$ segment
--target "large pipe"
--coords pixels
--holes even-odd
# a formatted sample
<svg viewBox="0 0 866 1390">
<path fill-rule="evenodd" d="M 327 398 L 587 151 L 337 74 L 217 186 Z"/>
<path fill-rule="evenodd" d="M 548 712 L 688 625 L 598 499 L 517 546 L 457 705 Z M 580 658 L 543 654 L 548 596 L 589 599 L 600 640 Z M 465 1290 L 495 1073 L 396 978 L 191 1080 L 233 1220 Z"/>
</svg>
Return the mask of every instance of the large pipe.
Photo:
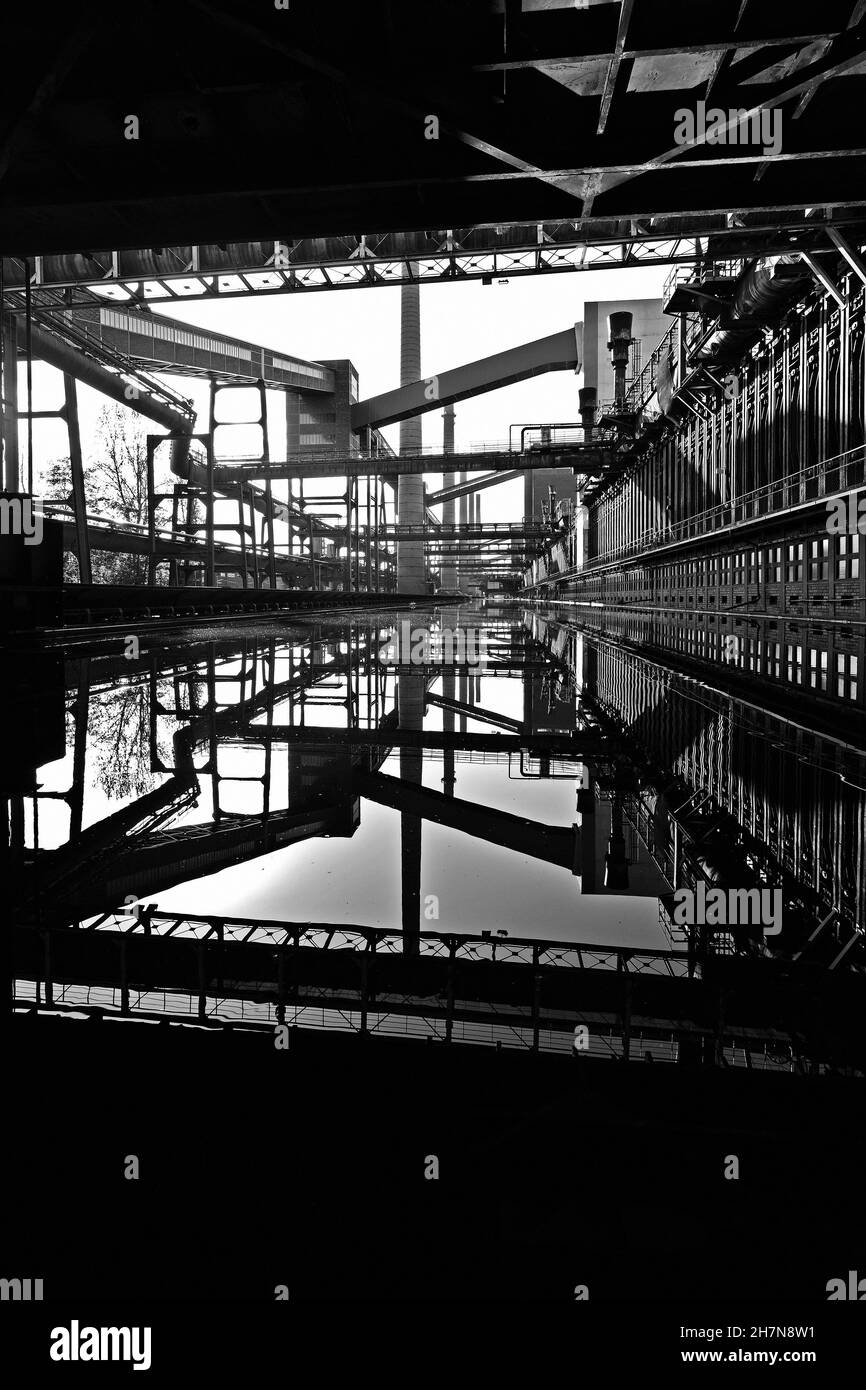
<svg viewBox="0 0 866 1390">
<path fill-rule="evenodd" d="M 811 274 L 796 255 L 769 258 L 751 263 L 739 277 L 729 312 L 730 327 L 716 331 L 694 356 L 697 361 L 724 364 L 737 362 L 760 336 L 762 327 L 776 321 L 797 301 L 812 282 Z"/>
<path fill-rule="evenodd" d="M 632 341 L 632 314 L 628 311 L 617 311 L 608 316 L 609 340 L 607 344 L 611 354 L 611 361 L 614 369 L 615 387 L 615 399 L 618 407 L 624 404 L 626 375 Z"/>
<path fill-rule="evenodd" d="M 583 323 L 576 323 L 569 329 L 440 373 L 435 378 L 420 378 L 420 360 L 417 376 L 402 383 L 400 388 L 353 404 L 351 408 L 351 428 L 355 431 L 408 419 L 422 413 L 524 380 L 536 375 L 556 370 L 581 370 L 583 359 Z M 402 287 L 418 291 L 417 284 Z M 435 391 L 430 390 L 431 382 L 435 382 Z"/>
</svg>

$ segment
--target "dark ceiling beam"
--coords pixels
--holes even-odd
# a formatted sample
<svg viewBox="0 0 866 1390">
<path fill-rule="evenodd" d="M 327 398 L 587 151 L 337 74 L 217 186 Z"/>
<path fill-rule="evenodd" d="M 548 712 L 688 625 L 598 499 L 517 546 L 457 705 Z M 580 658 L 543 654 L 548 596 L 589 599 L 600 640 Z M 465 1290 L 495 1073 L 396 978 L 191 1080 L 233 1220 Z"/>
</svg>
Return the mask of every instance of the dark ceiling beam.
<svg viewBox="0 0 866 1390">
<path fill-rule="evenodd" d="M 717 52 L 722 55 L 748 49 L 753 50 L 794 45 L 799 49 L 835 35 L 823 30 L 819 32 L 749 39 L 725 38 L 688 45 L 669 45 L 662 47 L 625 47 L 620 55 L 623 61 L 645 58 Z M 565 55 L 555 54 L 544 57 L 527 57 L 473 65 L 471 70 L 477 72 L 490 72 L 542 68 L 561 65 L 565 67 L 596 62 L 610 62 L 614 55 L 613 50 L 598 53 Z"/>
<path fill-rule="evenodd" d="M 727 154 L 720 151 L 740 146 L 718 146 L 719 152 L 707 158 L 682 159 L 675 163 L 657 159 L 624 164 L 575 166 L 551 169 L 537 168 L 480 174 L 461 174 L 427 177 L 412 175 L 399 179 L 261 189 L 239 189 L 227 190 L 197 186 L 189 187 L 185 195 L 159 195 L 167 202 L 213 197 L 225 202 L 270 198 L 296 202 L 329 194 L 348 195 L 420 188 L 444 188 L 465 185 L 501 184 L 540 179 L 554 187 L 578 178 L 604 187 L 604 192 L 641 175 L 690 172 L 700 169 L 730 170 L 768 163 L 784 165 L 799 162 L 812 163 L 866 158 L 866 147 L 846 149 L 782 151 L 777 154 Z M 617 214 L 617 218 L 686 217 L 695 213 L 695 208 L 673 209 L 642 206 L 627 213 Z M 123 209 L 134 209 L 148 202 L 139 196 L 124 197 L 115 195 L 112 201 L 113 215 L 120 217 Z M 778 205 L 780 209 L 796 210 L 804 206 L 802 199 Z M 702 216 L 725 211 L 724 207 L 700 208 Z M 8 212 L 18 206 L 18 199 L 6 199 L 5 206 Z M 280 210 L 275 206 L 267 220 L 279 222 Z M 862 198 L 844 198 L 844 204 L 860 205 Z M 612 214 L 601 213 L 594 220 L 610 222 Z M 652 239 L 659 234 L 651 228 L 644 235 Z M 700 143 L 696 141 L 683 150 L 698 148 Z M 590 213 L 587 209 L 580 220 L 588 220 Z"/>
<path fill-rule="evenodd" d="M 705 89 L 704 98 L 708 101 L 716 82 L 723 82 L 728 76 L 732 60 L 736 49 L 730 48 L 719 52 Z"/>
<path fill-rule="evenodd" d="M 820 80 L 816 80 L 803 94 L 793 114 L 795 120 L 800 118 L 812 99 L 820 84 Z M 852 29 L 861 21 L 866 13 L 866 0 L 857 0 L 846 28 Z"/>
<path fill-rule="evenodd" d="M 866 286 L 866 264 L 856 249 L 851 247 L 837 228 L 827 227 L 827 234 L 830 240 L 857 275 L 861 282 Z"/>
<path fill-rule="evenodd" d="M 633 173 L 618 177 L 612 181 L 597 174 L 590 176 L 587 182 L 582 210 L 582 219 L 591 216 L 595 198 L 609 188 L 638 175 Z M 763 71 L 767 65 L 767 56 L 760 50 L 753 50 L 736 65 L 730 64 L 730 70 L 735 72 L 738 84 Z M 619 62 L 615 53 L 608 70 L 602 102 L 602 115 L 606 121 L 614 89 L 608 87 L 612 71 L 619 72 Z M 623 22 L 627 25 L 631 10 L 627 16 L 625 10 L 626 0 L 623 0 L 618 31 L 618 40 L 623 31 Z M 788 43 L 781 45 L 790 57 L 799 52 L 799 46 Z M 658 165 L 658 161 L 652 161 L 651 165 L 641 172 L 652 172 Z M 597 134 L 602 134 L 604 129 L 600 118 Z M 607 97 L 607 109 L 605 109 L 605 97 Z M 680 154 L 684 147 L 678 147 Z"/>
<path fill-rule="evenodd" d="M 614 50 L 609 63 L 602 93 L 599 117 L 596 133 L 600 135 L 604 133 L 622 62 L 626 36 L 634 5 L 634 0 L 620 0 L 620 13 Z"/>
<path fill-rule="evenodd" d="M 771 110 L 808 90 L 818 80 L 823 81 L 842 74 L 866 60 L 866 38 L 863 21 L 854 29 L 849 29 L 835 39 L 827 52 L 799 73 L 795 81 L 786 83 L 781 90 L 758 101 L 747 109 L 746 118 L 762 110 Z M 672 147 L 648 162 L 648 172 L 657 170 L 669 162 L 680 158 L 689 150 L 706 142 L 703 136 Z M 724 110 L 742 110 L 743 93 L 739 85 L 732 85 L 714 96 L 715 104 Z M 628 174 L 606 179 L 601 192 L 606 192 L 638 175 Z M 731 69 L 731 77 L 741 80 L 743 67 L 751 62 L 748 57 Z M 741 123 L 736 117 L 725 122 L 724 130 Z"/>
<path fill-rule="evenodd" d="M 56 54 L 52 63 L 38 84 L 25 108 L 6 130 L 0 143 L 0 181 L 5 177 L 16 149 L 27 128 L 28 123 L 42 114 L 50 105 L 69 72 L 86 52 L 90 44 L 100 30 L 104 31 L 109 22 L 103 13 L 97 20 L 92 10 L 76 18 L 74 30 L 65 40 Z M 8 63 L 12 55 L 7 55 Z"/>
<path fill-rule="evenodd" d="M 208 20 L 257 42 L 270 51 L 279 51 L 302 67 L 306 68 L 342 87 L 361 92 L 379 104 L 399 111 L 417 121 L 422 128 L 431 109 L 431 102 L 419 105 L 400 96 L 393 85 L 385 88 L 355 72 L 347 72 L 321 60 L 293 45 L 278 41 L 252 24 L 224 12 L 202 0 L 186 0 L 187 4 L 207 15 Z M 450 123 L 447 119 L 440 119 L 440 128 L 458 140 L 482 154 L 521 172 L 536 176 L 542 175 L 537 167 L 491 141 Z M 579 197 L 579 192 L 563 189 L 572 196 Z"/>
</svg>

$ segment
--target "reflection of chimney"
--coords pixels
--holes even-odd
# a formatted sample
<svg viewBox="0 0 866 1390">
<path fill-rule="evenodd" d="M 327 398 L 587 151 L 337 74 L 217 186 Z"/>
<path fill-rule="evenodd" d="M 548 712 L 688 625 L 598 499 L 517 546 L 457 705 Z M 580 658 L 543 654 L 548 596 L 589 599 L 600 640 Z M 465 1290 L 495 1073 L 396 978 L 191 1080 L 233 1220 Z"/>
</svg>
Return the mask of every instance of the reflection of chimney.
<svg viewBox="0 0 866 1390">
<path fill-rule="evenodd" d="M 595 387 L 584 387 L 579 390 L 579 409 L 584 431 L 584 435 L 586 442 L 591 439 L 595 423 L 597 392 Z"/>
<path fill-rule="evenodd" d="M 418 934 L 421 929 L 421 890 L 422 820 L 419 815 L 403 811 L 401 815 L 401 892 L 403 939 L 403 954 L 417 954 L 419 949 Z M 399 728 L 419 733 L 423 728 L 426 680 L 422 670 L 418 673 L 400 673 L 397 680 L 397 695 Z M 407 785 L 421 786 L 423 774 L 423 750 L 410 745 L 401 747 L 399 756 L 401 781 Z M 412 624 L 413 630 L 427 625 L 423 622 Z"/>
<path fill-rule="evenodd" d="M 621 799 L 615 796 L 611 808 L 611 824 L 607 850 L 605 857 L 605 875 L 604 886 L 611 891 L 627 890 L 629 883 L 628 866 L 623 825 L 623 811 Z"/>
<path fill-rule="evenodd" d="M 610 350 L 615 379 L 615 398 L 618 408 L 624 404 L 626 389 L 626 373 L 632 341 L 632 314 L 628 311 L 618 311 L 608 316 L 609 341 L 607 345 Z"/>
</svg>

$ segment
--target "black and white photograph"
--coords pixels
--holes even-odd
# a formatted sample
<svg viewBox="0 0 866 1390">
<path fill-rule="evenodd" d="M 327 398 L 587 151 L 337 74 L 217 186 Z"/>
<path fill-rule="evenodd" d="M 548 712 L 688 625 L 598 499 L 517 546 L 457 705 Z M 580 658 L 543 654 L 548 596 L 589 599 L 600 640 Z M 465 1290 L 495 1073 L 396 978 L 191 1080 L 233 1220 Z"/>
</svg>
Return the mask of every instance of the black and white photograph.
<svg viewBox="0 0 866 1390">
<path fill-rule="evenodd" d="M 695 1364 L 810 1365 L 837 1385 L 861 1356 L 866 1325 L 866 539 L 866 0 L 140 0 L 8 7 L 0 20 L 0 931 L 3 964 L 0 1369 L 24 1382 L 259 1384 L 302 1374 L 301 1352 L 333 1380 L 338 1359 L 399 1384 L 483 1366 L 565 1339 L 565 1374 L 672 1373 Z"/>
</svg>

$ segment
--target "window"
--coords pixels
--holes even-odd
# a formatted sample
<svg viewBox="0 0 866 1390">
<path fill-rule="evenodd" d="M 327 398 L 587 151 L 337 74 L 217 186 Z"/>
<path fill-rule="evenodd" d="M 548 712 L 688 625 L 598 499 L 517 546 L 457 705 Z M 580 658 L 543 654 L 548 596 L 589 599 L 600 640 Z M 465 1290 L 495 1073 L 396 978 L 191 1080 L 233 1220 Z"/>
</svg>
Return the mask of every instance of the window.
<svg viewBox="0 0 866 1390">
<path fill-rule="evenodd" d="M 787 570 L 786 577 L 788 583 L 803 581 L 804 557 L 804 543 L 790 543 L 787 547 Z"/>
<path fill-rule="evenodd" d="M 836 570 L 836 578 L 842 580 L 854 580 L 859 578 L 859 546 L 860 538 L 859 534 L 841 534 L 837 537 Z"/>
<path fill-rule="evenodd" d="M 802 656 L 803 650 L 802 646 L 796 646 L 790 644 L 786 645 L 786 679 L 792 683 L 802 683 Z"/>
<path fill-rule="evenodd" d="M 305 446 L 331 444 L 335 442 L 335 435 L 332 433 L 326 434 L 321 431 L 316 433 L 304 433 L 300 435 L 300 442 L 301 446 Z"/>
<path fill-rule="evenodd" d="M 810 673 L 810 688 L 825 692 L 828 688 L 828 652 L 810 649 L 809 657 Z"/>
<path fill-rule="evenodd" d="M 767 656 L 767 674 L 777 679 L 780 677 L 781 651 L 781 647 L 779 643 L 769 642 L 766 644 Z"/>
<path fill-rule="evenodd" d="M 823 538 L 815 539 L 810 542 L 809 575 L 810 580 L 825 580 L 829 578 L 829 536 Z"/>
<path fill-rule="evenodd" d="M 839 653 L 836 658 L 836 672 L 837 676 L 836 691 L 838 697 L 853 700 L 857 700 L 858 668 L 858 660 L 857 656 Z"/>
<path fill-rule="evenodd" d="M 745 584 L 746 552 L 738 552 L 735 557 L 734 568 L 734 583 L 739 586 Z"/>
<path fill-rule="evenodd" d="M 782 579 L 782 549 L 781 545 L 768 547 L 767 556 L 766 574 L 767 582 L 779 584 Z"/>
</svg>

